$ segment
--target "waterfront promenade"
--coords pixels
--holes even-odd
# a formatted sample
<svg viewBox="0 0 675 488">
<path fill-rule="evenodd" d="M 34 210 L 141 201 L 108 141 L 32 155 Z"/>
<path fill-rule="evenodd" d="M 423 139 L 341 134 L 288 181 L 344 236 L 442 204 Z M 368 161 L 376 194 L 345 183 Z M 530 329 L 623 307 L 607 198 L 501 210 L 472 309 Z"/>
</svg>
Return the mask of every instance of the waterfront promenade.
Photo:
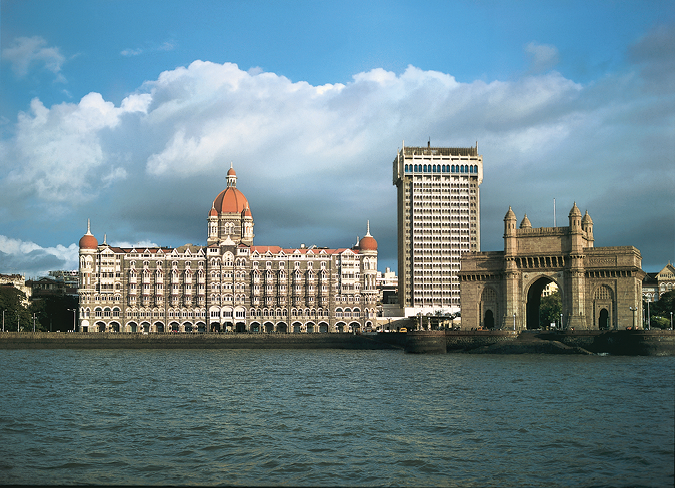
<svg viewBox="0 0 675 488">
<path fill-rule="evenodd" d="M 0 349 L 338 349 L 363 350 L 400 349 L 410 353 L 452 353 L 459 352 L 477 354 L 600 354 L 648 356 L 675 356 L 675 331 L 669 331 L 528 331 L 522 332 L 503 330 L 490 331 L 413 331 L 406 333 L 376 333 L 352 334 L 347 333 L 311 334 L 243 333 L 202 334 L 198 333 L 155 333 L 149 334 L 127 333 L 86 333 L 10 332 L 0 333 Z"/>
</svg>

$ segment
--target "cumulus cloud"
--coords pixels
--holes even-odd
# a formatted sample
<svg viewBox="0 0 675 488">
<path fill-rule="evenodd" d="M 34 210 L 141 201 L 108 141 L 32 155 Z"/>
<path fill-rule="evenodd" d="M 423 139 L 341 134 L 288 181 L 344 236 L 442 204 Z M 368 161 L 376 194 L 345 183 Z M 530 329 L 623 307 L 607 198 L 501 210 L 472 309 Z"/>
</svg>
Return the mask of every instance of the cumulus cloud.
<svg viewBox="0 0 675 488">
<path fill-rule="evenodd" d="M 116 105 L 93 92 L 77 102 L 46 107 L 36 98 L 28 112 L 20 114 L 12 137 L 0 142 L 0 209 L 0 222 L 14 221 L 27 209 L 54 218 L 55 208 L 61 208 L 60 219 L 80 220 L 92 214 L 98 227 L 119 242 L 149 241 L 171 246 L 205 241 L 206 215 L 213 199 L 225 185 L 225 175 L 232 161 L 255 218 L 256 243 L 294 247 L 302 242 L 337 247 L 351 246 L 369 218 L 384 266 L 396 267 L 396 193 L 391 180 L 391 165 L 399 145 L 425 145 L 430 136 L 432 146 L 471 146 L 477 141 L 486 166 L 482 191 L 482 248 L 487 251 L 501 248 L 501 219 L 510 204 L 519 215 L 526 212 L 535 226 L 549 225 L 552 198 L 556 197 L 560 209 L 577 201 L 595 219 L 597 245 L 637 245 L 665 262 L 673 244 L 650 241 L 647 229 L 635 233 L 635 240 L 607 230 L 603 242 L 603 229 L 616 229 L 625 224 L 626 212 L 616 212 L 614 196 L 630 190 L 633 199 L 643 202 L 667 201 L 672 195 L 672 137 L 667 98 L 642 95 L 644 79 L 631 73 L 618 73 L 584 86 L 552 70 L 558 55 L 554 47 L 531 43 L 526 49 L 532 56 L 532 70 L 522 78 L 506 81 L 459 82 L 450 74 L 410 66 L 401 74 L 379 69 L 356 74 L 349 83 L 315 86 L 257 69 L 243 70 L 234 64 L 199 61 L 160 74 Z M 645 74 L 660 61 L 646 47 L 648 39 L 636 45 L 631 55 Z M 652 205 L 653 218 L 673 219 L 671 214 L 658 205 Z M 671 186 L 650 184 L 670 179 Z"/>
<path fill-rule="evenodd" d="M 8 61 L 11 65 L 13 71 L 18 77 L 22 78 L 27 75 L 32 66 L 41 66 L 50 71 L 56 76 L 56 81 L 65 82 L 65 78 L 61 72 L 61 68 L 66 59 L 58 47 L 49 47 L 45 39 L 39 36 L 32 37 L 18 37 L 7 47 L 2 49 L 2 59 Z"/>
<path fill-rule="evenodd" d="M 18 272 L 30 276 L 38 276 L 47 275 L 49 270 L 65 269 L 70 270 L 78 268 L 78 246 L 74 243 L 68 246 L 58 245 L 54 247 L 42 247 L 36 243 L 19 240 L 0 235 L 0 267 L 4 273 Z"/>
</svg>

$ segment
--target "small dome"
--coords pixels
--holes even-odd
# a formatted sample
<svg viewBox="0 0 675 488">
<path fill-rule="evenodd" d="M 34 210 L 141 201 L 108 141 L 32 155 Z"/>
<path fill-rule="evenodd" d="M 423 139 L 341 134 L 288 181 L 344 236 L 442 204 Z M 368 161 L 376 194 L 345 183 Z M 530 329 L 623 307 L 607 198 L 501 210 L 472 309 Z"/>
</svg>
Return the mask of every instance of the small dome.
<svg viewBox="0 0 675 488">
<path fill-rule="evenodd" d="M 369 222 L 368 220 L 367 228 L 367 232 L 365 236 L 358 241 L 358 247 L 360 251 L 377 251 L 377 241 L 370 235 L 369 228 Z"/>
<path fill-rule="evenodd" d="M 214 216 L 218 217 L 218 213 L 214 206 L 212 206 L 212 208 L 209 212 L 209 217 Z"/>
<path fill-rule="evenodd" d="M 231 167 L 227 172 L 227 176 L 236 176 L 236 173 L 232 166 Z"/>
<path fill-rule="evenodd" d="M 569 216 L 581 216 L 581 213 L 575 202 L 571 210 L 570 211 Z"/>
<path fill-rule="evenodd" d="M 582 220 L 582 224 L 592 224 L 593 222 L 589 214 L 588 215 L 588 211 L 587 210 Z"/>
<path fill-rule="evenodd" d="M 248 204 L 245 209 L 242 212 L 242 217 L 252 217 L 252 214 L 249 207 L 248 208 Z"/>
<path fill-rule="evenodd" d="M 521 229 L 526 228 L 532 228 L 532 227 L 531 223 L 526 214 L 525 214 L 523 219 L 520 224 L 520 227 Z"/>
<path fill-rule="evenodd" d="M 79 241 L 79 249 L 91 249 L 96 250 L 98 247 L 98 242 L 96 238 L 91 234 L 90 229 L 90 222 L 88 219 L 88 225 L 87 232 Z"/>
<path fill-rule="evenodd" d="M 512 209 L 510 205 L 509 208 L 504 218 L 504 220 L 516 220 L 516 218 L 515 214 Z"/>
</svg>

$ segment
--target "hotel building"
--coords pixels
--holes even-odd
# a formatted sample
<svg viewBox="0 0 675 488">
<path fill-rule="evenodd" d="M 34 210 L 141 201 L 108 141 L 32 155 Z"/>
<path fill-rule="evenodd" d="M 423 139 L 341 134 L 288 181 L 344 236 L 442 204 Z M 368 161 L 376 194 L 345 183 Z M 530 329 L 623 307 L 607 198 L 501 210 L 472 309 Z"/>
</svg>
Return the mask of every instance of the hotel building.
<svg viewBox="0 0 675 488">
<path fill-rule="evenodd" d="M 374 328 L 378 291 L 376 284 L 377 266 L 377 243 L 369 231 L 351 248 L 328 249 L 314 246 L 285 249 L 278 246 L 254 246 L 254 222 L 248 200 L 237 187 L 237 175 L 232 167 L 227 174 L 227 186 L 213 201 L 207 220 L 207 246 L 187 244 L 178 248 L 160 247 L 117 247 L 108 245 L 105 236 L 102 244 L 92 235 L 89 224 L 86 234 L 79 240 L 79 330 L 85 332 L 264 332 L 300 333 L 323 332 L 345 332 Z"/>
</svg>

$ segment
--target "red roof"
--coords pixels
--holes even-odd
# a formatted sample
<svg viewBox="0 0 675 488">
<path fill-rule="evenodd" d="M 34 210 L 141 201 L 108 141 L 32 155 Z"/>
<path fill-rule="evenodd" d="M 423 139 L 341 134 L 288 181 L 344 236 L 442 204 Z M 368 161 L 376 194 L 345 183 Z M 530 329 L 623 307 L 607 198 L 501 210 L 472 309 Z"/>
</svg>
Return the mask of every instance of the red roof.
<svg viewBox="0 0 675 488">
<path fill-rule="evenodd" d="M 87 234 L 86 234 L 80 239 L 79 244 L 79 248 L 82 249 L 97 249 L 98 245 L 97 239 L 91 234 L 89 233 Z"/>
<path fill-rule="evenodd" d="M 225 189 L 217 196 L 213 203 L 213 208 L 219 213 L 240 213 L 249 206 L 246 198 L 240 190 L 233 186 Z"/>
</svg>

